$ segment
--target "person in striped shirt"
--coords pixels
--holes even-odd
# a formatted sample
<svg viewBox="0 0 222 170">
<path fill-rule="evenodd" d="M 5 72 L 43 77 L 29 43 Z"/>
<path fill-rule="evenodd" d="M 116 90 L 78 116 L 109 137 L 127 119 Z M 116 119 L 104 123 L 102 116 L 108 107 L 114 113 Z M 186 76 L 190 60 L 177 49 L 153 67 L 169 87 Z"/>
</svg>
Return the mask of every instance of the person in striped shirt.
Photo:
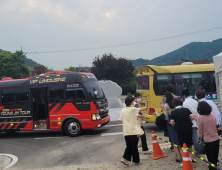
<svg viewBox="0 0 222 170">
<path fill-rule="evenodd" d="M 207 100 L 205 97 L 205 93 L 204 91 L 199 89 L 200 90 L 196 90 L 195 94 L 197 99 L 200 101 L 198 102 L 204 101 L 208 103 L 211 107 L 212 108 L 212 112 L 211 113 L 215 116 L 217 125 L 217 130 L 219 137 L 221 134 L 221 116 L 219 110 L 217 109 L 217 105 L 212 101 L 211 100 Z"/>
</svg>

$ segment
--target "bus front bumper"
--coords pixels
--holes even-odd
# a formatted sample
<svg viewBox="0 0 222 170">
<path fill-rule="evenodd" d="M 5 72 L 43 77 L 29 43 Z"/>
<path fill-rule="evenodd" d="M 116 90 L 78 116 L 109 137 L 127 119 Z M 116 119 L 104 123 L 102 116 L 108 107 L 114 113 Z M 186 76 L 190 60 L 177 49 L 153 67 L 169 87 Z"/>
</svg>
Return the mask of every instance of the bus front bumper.
<svg viewBox="0 0 222 170">
<path fill-rule="evenodd" d="M 97 121 L 93 121 L 93 129 L 96 129 L 104 126 L 110 122 L 110 116 L 108 116 L 106 117 L 101 120 Z"/>
</svg>

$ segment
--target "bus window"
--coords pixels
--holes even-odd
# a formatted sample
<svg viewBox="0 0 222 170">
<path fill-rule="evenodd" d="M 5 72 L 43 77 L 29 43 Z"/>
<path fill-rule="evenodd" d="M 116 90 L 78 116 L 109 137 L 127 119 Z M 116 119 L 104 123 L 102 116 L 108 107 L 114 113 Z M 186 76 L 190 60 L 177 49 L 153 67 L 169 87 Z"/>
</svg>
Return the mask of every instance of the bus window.
<svg viewBox="0 0 222 170">
<path fill-rule="evenodd" d="M 67 101 L 86 101 L 86 97 L 84 92 L 83 89 L 67 89 L 66 93 Z"/>
<path fill-rule="evenodd" d="M 154 82 L 155 89 L 156 95 L 163 95 L 165 94 L 164 89 L 167 84 L 172 84 L 172 75 L 170 74 L 160 74 L 155 76 L 157 77 L 155 78 L 156 82 Z"/>
<path fill-rule="evenodd" d="M 196 90 L 200 89 L 208 92 L 209 90 L 208 76 L 207 73 L 191 73 L 192 85 L 192 89 L 191 93 L 195 93 Z"/>
<path fill-rule="evenodd" d="M 25 87 L 16 87 L 16 104 L 22 104 L 29 103 L 29 88 Z"/>
<path fill-rule="evenodd" d="M 52 84 L 54 85 L 50 85 L 49 88 L 49 94 L 50 102 L 63 102 L 64 100 L 64 84 Z"/>
<path fill-rule="evenodd" d="M 2 104 L 3 106 L 8 105 L 14 105 L 15 103 L 14 98 L 15 100 L 15 98 L 14 94 L 15 90 L 14 88 L 4 88 L 6 89 L 2 89 Z"/>
<path fill-rule="evenodd" d="M 86 97 L 84 91 L 82 90 L 76 90 L 77 101 L 86 101 Z"/>
<path fill-rule="evenodd" d="M 137 89 L 144 90 L 149 90 L 149 76 L 145 76 L 143 77 L 138 77 L 137 80 Z"/>
<path fill-rule="evenodd" d="M 174 81 L 175 79 L 174 86 L 174 90 L 177 95 L 181 95 L 183 89 L 189 89 L 189 91 L 190 91 L 192 87 L 191 82 L 191 75 L 189 74 L 174 74 Z"/>
<path fill-rule="evenodd" d="M 215 77 L 214 72 L 209 72 L 210 80 L 209 87 L 209 91 L 212 92 L 216 92 L 216 88 Z"/>
<path fill-rule="evenodd" d="M 67 90 L 66 93 L 67 101 L 77 100 L 76 99 L 76 90 L 72 89 L 73 90 Z"/>
</svg>

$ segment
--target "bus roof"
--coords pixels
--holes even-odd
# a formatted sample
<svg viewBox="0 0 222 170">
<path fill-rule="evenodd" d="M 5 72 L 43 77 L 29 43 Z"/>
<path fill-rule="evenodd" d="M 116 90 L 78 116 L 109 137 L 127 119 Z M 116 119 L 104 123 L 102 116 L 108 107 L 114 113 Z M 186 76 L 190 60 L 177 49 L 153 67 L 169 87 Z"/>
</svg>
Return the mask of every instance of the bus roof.
<svg viewBox="0 0 222 170">
<path fill-rule="evenodd" d="M 145 73 L 149 74 L 149 72 L 153 74 L 154 73 L 180 73 L 197 72 L 214 71 L 215 71 L 214 66 L 214 64 L 196 64 L 192 65 L 180 65 L 162 66 L 149 65 L 145 66 L 140 66 L 136 68 L 137 72 L 137 74 Z"/>
<path fill-rule="evenodd" d="M 31 77 L 32 78 L 19 79 L 3 78 L 0 82 L 0 88 L 3 87 L 17 86 L 28 85 L 41 85 L 45 84 L 63 82 L 72 81 L 85 82 L 91 79 L 92 80 L 96 80 L 96 77 L 91 73 L 63 73 L 61 74 L 47 74 Z"/>
</svg>

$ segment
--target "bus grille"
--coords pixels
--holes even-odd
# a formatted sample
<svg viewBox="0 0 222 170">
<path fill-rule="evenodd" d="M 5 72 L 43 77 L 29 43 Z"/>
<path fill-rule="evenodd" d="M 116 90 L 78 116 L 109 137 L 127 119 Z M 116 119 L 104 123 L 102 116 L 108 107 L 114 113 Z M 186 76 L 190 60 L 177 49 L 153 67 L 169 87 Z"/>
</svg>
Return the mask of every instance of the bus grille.
<svg viewBox="0 0 222 170">
<path fill-rule="evenodd" d="M 102 119 L 108 116 L 108 110 L 101 111 L 100 109 L 100 115 L 101 119 Z"/>
</svg>

